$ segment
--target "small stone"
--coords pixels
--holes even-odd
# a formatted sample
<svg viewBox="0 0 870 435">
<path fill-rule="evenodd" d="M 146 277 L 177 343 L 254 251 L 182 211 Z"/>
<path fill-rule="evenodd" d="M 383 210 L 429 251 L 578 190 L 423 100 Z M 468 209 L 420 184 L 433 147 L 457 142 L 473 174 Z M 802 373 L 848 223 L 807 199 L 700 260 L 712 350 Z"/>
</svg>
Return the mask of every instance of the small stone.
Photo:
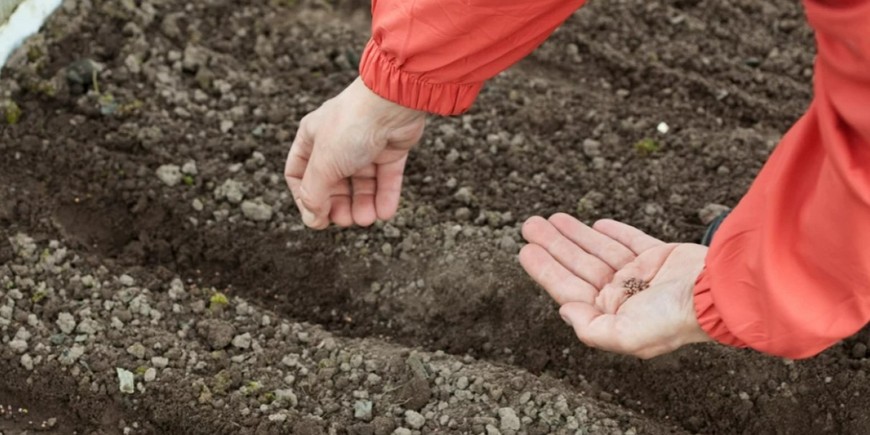
<svg viewBox="0 0 870 435">
<path fill-rule="evenodd" d="M 372 402 L 367 400 L 360 400 L 355 402 L 354 407 L 354 418 L 367 422 L 372 420 Z"/>
<path fill-rule="evenodd" d="M 29 371 L 33 370 L 34 366 L 33 358 L 28 354 L 23 354 L 20 359 L 20 363 L 25 369 Z"/>
<path fill-rule="evenodd" d="M 724 205 L 712 203 L 709 203 L 699 210 L 698 215 L 701 221 L 704 225 L 708 225 L 717 217 L 727 211 L 731 209 Z"/>
<path fill-rule="evenodd" d="M 231 131 L 234 126 L 234 122 L 231 120 L 226 119 L 220 121 L 220 131 L 225 134 Z"/>
<path fill-rule="evenodd" d="M 176 165 L 162 165 L 157 169 L 156 174 L 159 179 L 166 185 L 171 187 L 175 186 L 179 184 L 182 178 L 182 174 L 180 168 Z"/>
<path fill-rule="evenodd" d="M 67 366 L 71 365 L 77 361 L 84 353 L 85 349 L 82 345 L 78 344 L 74 344 L 71 348 L 64 352 L 58 359 L 61 365 Z"/>
<path fill-rule="evenodd" d="M 244 198 L 244 187 L 240 182 L 230 179 L 228 179 L 220 186 L 215 191 L 215 196 L 217 200 L 224 199 L 233 204 L 240 204 Z"/>
<path fill-rule="evenodd" d="M 512 254 L 519 252 L 519 246 L 513 238 L 509 236 L 503 236 L 499 241 L 499 247 L 504 251 Z"/>
<path fill-rule="evenodd" d="M 851 351 L 852 358 L 860 359 L 865 357 L 867 352 L 867 348 L 866 344 L 858 342 L 854 345 Z"/>
<path fill-rule="evenodd" d="M 501 433 L 498 428 L 497 428 L 490 424 L 487 424 L 485 428 L 486 430 L 487 435 L 501 435 Z"/>
<path fill-rule="evenodd" d="M 214 350 L 224 349 L 233 341 L 235 334 L 235 328 L 231 323 L 220 320 L 203 321 L 199 328 L 201 334 L 205 335 L 207 341 Z"/>
<path fill-rule="evenodd" d="M 269 415 L 268 419 L 269 421 L 278 422 L 282 422 L 286 421 L 287 417 L 287 414 L 283 413 L 277 413 Z"/>
<path fill-rule="evenodd" d="M 118 278 L 118 282 L 123 285 L 127 287 L 131 287 L 131 286 L 135 285 L 135 279 L 127 274 L 123 274 Z"/>
<path fill-rule="evenodd" d="M 274 391 L 275 399 L 280 402 L 292 408 L 298 405 L 298 398 L 292 390 L 288 389 L 279 389 Z"/>
<path fill-rule="evenodd" d="M 412 431 L 406 428 L 397 428 L 391 433 L 394 435 L 412 435 Z"/>
<path fill-rule="evenodd" d="M 156 378 L 157 372 L 155 368 L 151 367 L 145 371 L 143 378 L 145 382 L 151 382 L 155 380 Z"/>
<path fill-rule="evenodd" d="M 592 158 L 597 157 L 601 155 L 601 142 L 591 139 L 585 139 L 582 145 L 584 154 L 588 157 Z"/>
<path fill-rule="evenodd" d="M 66 312 L 61 312 L 58 316 L 56 323 L 60 329 L 64 334 L 68 334 L 72 333 L 76 326 L 76 322 L 74 317 L 70 314 Z"/>
<path fill-rule="evenodd" d="M 242 349 L 247 349 L 251 347 L 252 338 L 250 333 L 246 333 L 239 335 L 235 336 L 232 340 L 232 345 L 237 348 Z"/>
<path fill-rule="evenodd" d="M 16 339 L 9 342 L 9 347 L 14 351 L 17 353 L 23 353 L 27 350 L 28 346 L 28 344 L 25 340 Z"/>
<path fill-rule="evenodd" d="M 469 385 L 469 381 L 467 377 L 466 376 L 462 376 L 457 380 L 456 384 L 456 388 L 460 390 L 465 390 Z"/>
<path fill-rule="evenodd" d="M 499 408 L 498 413 L 500 420 L 500 427 L 501 431 L 518 431 L 521 426 L 520 421 L 516 413 L 512 408 L 509 407 Z"/>
<path fill-rule="evenodd" d="M 264 203 L 259 199 L 255 201 L 244 201 L 241 205 L 243 215 L 248 219 L 254 221 L 263 222 L 271 220 L 273 215 L 273 208 L 269 205 Z"/>
<path fill-rule="evenodd" d="M 470 188 L 466 187 L 461 187 L 453 196 L 453 198 L 460 202 L 464 204 L 469 205 L 474 201 L 474 197 Z"/>
<path fill-rule="evenodd" d="M 198 174 L 198 169 L 196 163 L 196 162 L 191 160 L 191 161 L 186 162 L 181 168 L 181 172 L 186 175 L 190 175 L 193 176 Z"/>
<path fill-rule="evenodd" d="M 204 209 L 204 205 L 201 200 L 198 199 L 194 199 L 191 205 L 194 210 L 198 212 L 200 212 Z"/>
<path fill-rule="evenodd" d="M 411 428 L 415 429 L 419 429 L 423 427 L 426 421 L 425 417 L 417 412 L 415 411 L 409 410 L 405 412 L 405 421 Z"/>
<path fill-rule="evenodd" d="M 129 346 L 126 350 L 127 353 L 139 359 L 144 359 L 146 351 L 145 347 L 141 342 L 137 342 Z"/>
<path fill-rule="evenodd" d="M 167 367 L 169 362 L 168 358 L 164 357 L 153 357 L 151 360 L 152 364 L 157 368 L 163 368 Z"/>
</svg>

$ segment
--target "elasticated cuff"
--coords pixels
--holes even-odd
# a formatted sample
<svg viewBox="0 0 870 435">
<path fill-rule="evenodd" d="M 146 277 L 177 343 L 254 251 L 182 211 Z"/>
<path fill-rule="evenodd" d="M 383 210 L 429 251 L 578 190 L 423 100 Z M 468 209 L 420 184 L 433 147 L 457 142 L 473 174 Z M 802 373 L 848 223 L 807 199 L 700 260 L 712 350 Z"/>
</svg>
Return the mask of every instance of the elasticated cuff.
<svg viewBox="0 0 870 435">
<path fill-rule="evenodd" d="M 725 324 L 716 308 L 711 289 L 711 285 L 709 275 L 706 268 L 699 276 L 695 283 L 694 292 L 694 303 L 697 319 L 702 329 L 714 340 L 722 344 L 735 347 L 744 348 L 749 347 L 744 342 L 732 334 Z"/>
<path fill-rule="evenodd" d="M 434 83 L 426 81 L 417 76 L 400 70 L 391 59 L 381 51 L 374 40 L 370 40 L 365 49 L 360 61 L 360 76 L 367 87 L 377 94 L 386 99 L 406 107 L 435 114 L 447 116 L 461 114 L 470 108 L 483 86 L 483 82 L 462 84 L 448 83 Z"/>
</svg>

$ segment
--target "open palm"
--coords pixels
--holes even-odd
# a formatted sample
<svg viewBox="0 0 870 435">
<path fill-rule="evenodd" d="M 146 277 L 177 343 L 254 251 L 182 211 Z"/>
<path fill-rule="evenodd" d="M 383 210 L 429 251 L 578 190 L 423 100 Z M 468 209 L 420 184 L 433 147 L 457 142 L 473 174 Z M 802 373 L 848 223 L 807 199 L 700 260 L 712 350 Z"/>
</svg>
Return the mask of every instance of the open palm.
<svg viewBox="0 0 870 435">
<path fill-rule="evenodd" d="M 695 280 L 703 268 L 706 247 L 692 244 L 667 244 L 625 224 L 609 220 L 600 221 L 590 227 L 565 214 L 556 214 L 548 220 L 538 217 L 530 218 L 523 227 L 523 234 L 529 243 L 520 253 L 520 261 L 528 273 L 559 303 L 561 317 L 573 327 L 579 339 L 589 346 L 648 359 L 672 351 L 685 344 L 710 340 L 697 323 L 693 303 L 693 289 Z M 626 288 L 631 280 L 648 283 L 649 287 L 632 294 Z"/>
</svg>

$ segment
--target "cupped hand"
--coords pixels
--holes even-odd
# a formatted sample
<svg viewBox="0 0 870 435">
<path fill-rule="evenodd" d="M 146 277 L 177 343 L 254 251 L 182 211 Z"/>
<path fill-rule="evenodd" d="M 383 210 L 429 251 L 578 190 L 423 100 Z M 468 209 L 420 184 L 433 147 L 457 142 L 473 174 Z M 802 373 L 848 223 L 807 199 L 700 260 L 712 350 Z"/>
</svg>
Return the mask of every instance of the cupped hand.
<svg viewBox="0 0 870 435">
<path fill-rule="evenodd" d="M 559 303 L 561 316 L 574 330 L 579 339 L 589 346 L 642 358 L 651 358 L 675 350 L 683 345 L 711 340 L 697 323 L 693 301 L 694 282 L 703 269 L 707 247 L 693 244 L 667 244 L 633 227 L 612 220 L 603 220 L 590 227 L 565 214 L 556 214 L 548 220 L 538 217 L 531 218 L 523 225 L 523 235 L 529 243 L 520 252 L 520 261 L 524 269 Z M 630 282 L 645 284 L 640 287 Z"/>
<path fill-rule="evenodd" d="M 331 223 L 344 227 L 353 225 L 368 226 L 378 219 L 385 220 L 391 218 L 397 211 L 406 160 L 409 152 L 421 138 L 425 125 L 425 113 L 406 108 L 382 98 L 367 88 L 358 78 L 340 94 L 303 118 L 289 153 L 285 168 L 285 178 L 306 226 L 316 229 L 324 229 Z"/>
</svg>

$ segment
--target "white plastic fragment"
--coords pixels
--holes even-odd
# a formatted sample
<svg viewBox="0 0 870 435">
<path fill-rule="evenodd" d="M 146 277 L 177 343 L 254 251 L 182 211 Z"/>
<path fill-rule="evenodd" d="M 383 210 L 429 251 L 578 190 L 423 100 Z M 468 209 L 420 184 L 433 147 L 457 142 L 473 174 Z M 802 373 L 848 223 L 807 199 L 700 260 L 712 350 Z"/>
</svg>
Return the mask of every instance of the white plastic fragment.
<svg viewBox="0 0 870 435">
<path fill-rule="evenodd" d="M 657 131 L 662 134 L 664 134 L 668 133 L 669 129 L 670 129 L 668 125 L 664 122 L 660 122 L 657 127 Z"/>
<path fill-rule="evenodd" d="M 117 376 L 118 374 L 120 392 L 130 394 L 134 393 L 135 389 L 134 381 L 134 377 L 133 373 L 127 370 L 120 368 L 116 368 Z"/>
</svg>

